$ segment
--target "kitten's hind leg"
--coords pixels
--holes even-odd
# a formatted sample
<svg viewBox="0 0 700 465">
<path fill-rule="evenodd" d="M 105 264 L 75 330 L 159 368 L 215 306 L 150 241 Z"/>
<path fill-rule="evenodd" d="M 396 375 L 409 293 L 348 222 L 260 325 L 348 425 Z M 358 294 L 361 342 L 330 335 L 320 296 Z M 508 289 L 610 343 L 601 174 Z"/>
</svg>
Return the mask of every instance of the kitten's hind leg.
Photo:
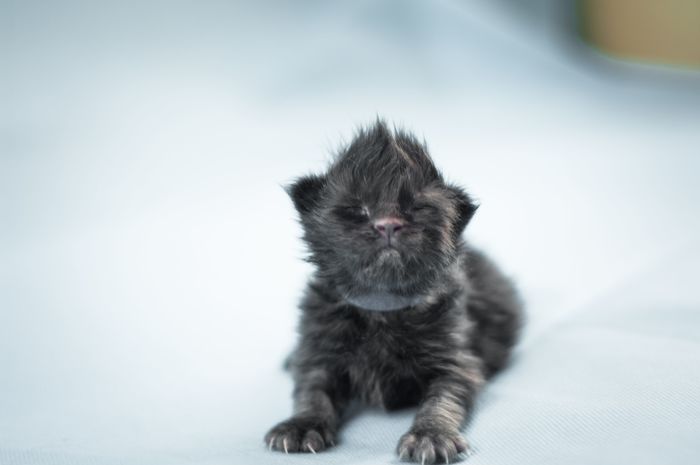
<svg viewBox="0 0 700 465">
<path fill-rule="evenodd" d="M 514 285 L 491 260 L 479 251 L 470 248 L 467 252 L 466 266 L 470 287 L 467 309 L 470 319 L 476 323 L 476 327 L 473 331 L 471 349 L 473 353 L 481 358 L 484 368 L 484 373 L 487 378 L 495 374 L 507 364 L 513 347 L 517 341 L 524 322 L 523 303 Z"/>
</svg>

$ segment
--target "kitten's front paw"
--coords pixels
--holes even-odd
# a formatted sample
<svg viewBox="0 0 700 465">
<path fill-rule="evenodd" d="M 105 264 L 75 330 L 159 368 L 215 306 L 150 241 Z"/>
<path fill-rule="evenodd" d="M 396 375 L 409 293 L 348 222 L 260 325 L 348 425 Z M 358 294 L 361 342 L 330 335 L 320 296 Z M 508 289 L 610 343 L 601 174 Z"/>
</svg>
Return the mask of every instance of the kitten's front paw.
<svg viewBox="0 0 700 465">
<path fill-rule="evenodd" d="M 432 464 L 438 462 L 446 463 L 447 464 L 455 461 L 461 453 L 468 451 L 468 445 L 458 432 L 448 432 L 430 429 L 418 429 L 410 431 L 402 436 L 397 447 L 397 451 L 400 460 L 408 460 L 425 464 Z"/>
<path fill-rule="evenodd" d="M 308 452 L 315 453 L 335 445 L 334 441 L 335 435 L 333 430 L 320 420 L 312 418 L 305 418 L 294 417 L 280 423 L 271 429 L 265 436 L 265 442 L 271 450 L 284 451 L 285 453 L 300 452 Z"/>
</svg>

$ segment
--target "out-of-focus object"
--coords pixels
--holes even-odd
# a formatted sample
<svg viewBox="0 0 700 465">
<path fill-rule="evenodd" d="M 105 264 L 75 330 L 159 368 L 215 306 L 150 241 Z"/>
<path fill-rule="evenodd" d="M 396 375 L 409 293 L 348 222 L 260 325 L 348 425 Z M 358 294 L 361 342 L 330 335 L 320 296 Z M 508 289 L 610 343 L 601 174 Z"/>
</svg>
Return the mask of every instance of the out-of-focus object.
<svg viewBox="0 0 700 465">
<path fill-rule="evenodd" d="M 603 51 L 622 58 L 696 67 L 700 67 L 700 0 L 580 0 L 581 28 L 584 37 Z"/>
</svg>

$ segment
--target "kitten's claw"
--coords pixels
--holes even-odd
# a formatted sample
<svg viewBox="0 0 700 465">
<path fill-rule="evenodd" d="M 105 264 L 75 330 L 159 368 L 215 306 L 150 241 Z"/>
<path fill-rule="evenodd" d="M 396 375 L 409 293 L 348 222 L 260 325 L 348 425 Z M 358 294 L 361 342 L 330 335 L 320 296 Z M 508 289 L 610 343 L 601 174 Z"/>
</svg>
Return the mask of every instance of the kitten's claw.
<svg viewBox="0 0 700 465">
<path fill-rule="evenodd" d="M 269 449 L 274 450 L 281 451 L 287 454 L 295 453 L 299 452 L 316 454 L 334 444 L 333 440 L 335 435 L 335 431 L 327 426 L 321 419 L 305 417 L 292 417 L 292 418 L 277 425 L 270 430 L 265 437 L 265 441 Z"/>
<path fill-rule="evenodd" d="M 470 457 L 476 454 L 476 450 L 472 447 L 469 445 L 467 445 L 465 450 L 464 453 L 466 457 Z"/>
<path fill-rule="evenodd" d="M 406 459 L 425 465 L 434 464 L 440 462 L 447 465 L 459 459 L 459 454 L 467 449 L 466 443 L 458 431 L 448 431 L 433 429 L 417 429 L 409 432 L 402 437 L 399 442 L 398 452 L 400 461 Z"/>
</svg>

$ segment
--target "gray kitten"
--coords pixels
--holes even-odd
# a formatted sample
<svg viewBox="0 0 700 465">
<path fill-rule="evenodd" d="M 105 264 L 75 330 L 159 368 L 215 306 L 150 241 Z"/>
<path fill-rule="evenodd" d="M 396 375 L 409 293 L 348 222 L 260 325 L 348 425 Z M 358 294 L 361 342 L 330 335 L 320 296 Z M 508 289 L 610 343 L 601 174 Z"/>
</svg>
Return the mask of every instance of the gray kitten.
<svg viewBox="0 0 700 465">
<path fill-rule="evenodd" d="M 522 304 L 514 286 L 485 255 L 466 244 L 460 236 L 477 208 L 465 191 L 445 182 L 429 156 L 426 147 L 405 131 L 391 130 L 380 120 L 360 132 L 348 146 L 342 149 L 325 174 L 301 177 L 288 190 L 300 217 L 315 273 L 309 282 L 301 305 L 300 340 L 288 362 L 295 381 L 293 417 L 273 427 L 264 438 L 270 449 L 288 452 L 318 452 L 334 445 L 343 413 L 351 399 L 390 410 L 415 405 L 419 407 L 412 426 L 399 440 L 397 452 L 402 459 L 425 463 L 453 461 L 469 447 L 459 432 L 472 411 L 476 395 L 489 377 L 505 366 L 522 322 Z"/>
</svg>

